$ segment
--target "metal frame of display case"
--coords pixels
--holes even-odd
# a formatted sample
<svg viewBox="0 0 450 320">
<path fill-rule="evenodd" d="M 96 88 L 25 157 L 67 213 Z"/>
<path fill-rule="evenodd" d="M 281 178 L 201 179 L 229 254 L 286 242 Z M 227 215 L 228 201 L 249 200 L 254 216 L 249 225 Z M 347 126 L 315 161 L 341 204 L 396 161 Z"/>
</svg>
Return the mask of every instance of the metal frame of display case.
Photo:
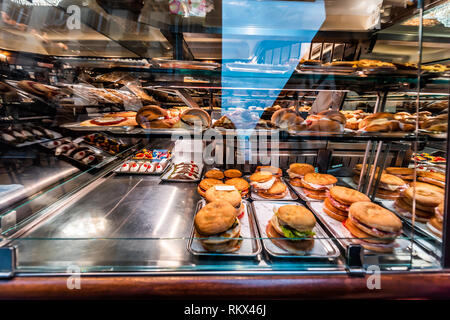
<svg viewBox="0 0 450 320">
<path fill-rule="evenodd" d="M 361 262 L 358 258 L 358 247 L 355 252 L 349 252 L 347 263 L 351 270 L 343 271 L 289 271 L 289 276 L 282 272 L 227 272 L 227 275 L 237 275 L 242 279 L 242 287 L 266 288 L 262 291 L 256 290 L 255 296 L 265 297 L 269 296 L 279 298 L 291 296 L 295 294 L 299 297 L 305 297 L 304 285 L 309 287 L 307 297 L 335 296 L 343 285 L 351 283 L 355 288 L 344 297 L 399 297 L 395 293 L 405 297 L 442 297 L 450 292 L 448 283 L 442 280 L 449 276 L 445 269 L 450 267 L 450 246 L 449 191 L 446 187 L 444 228 L 441 263 L 444 270 L 412 270 L 407 274 L 397 274 L 393 272 L 382 273 L 387 279 L 383 284 L 386 293 L 380 293 L 373 295 L 366 290 L 364 279 L 347 277 L 347 275 L 365 275 L 360 271 Z M 1 283 L 0 297 L 42 297 L 43 292 L 49 293 L 44 286 L 53 283 L 56 287 L 52 294 L 61 299 L 61 291 L 68 298 L 106 295 L 110 297 L 117 297 L 119 291 L 130 293 L 136 297 L 162 294 L 163 290 L 157 289 L 163 285 L 168 286 L 174 296 L 184 297 L 188 292 L 197 297 L 207 297 L 218 292 L 226 292 L 232 298 L 248 295 L 248 292 L 230 289 L 237 283 L 228 283 L 229 279 L 221 271 L 205 272 L 200 271 L 190 272 L 147 272 L 135 273 L 131 275 L 141 277 L 139 282 L 131 278 L 129 272 L 88 273 L 83 286 L 89 290 L 67 292 L 65 274 L 33 273 L 15 273 L 14 266 L 17 253 L 10 247 L 1 247 L 0 252 L 0 275 L 8 278 L 18 275 L 19 277 L 9 282 Z M 370 92 L 378 92 L 375 110 L 383 111 L 387 95 L 389 90 L 409 92 L 415 89 L 419 91 L 423 84 L 427 92 L 440 92 L 449 86 L 449 80 L 444 78 L 417 79 L 416 77 L 400 76 L 393 80 L 391 75 L 377 75 L 365 77 L 364 84 L 359 83 L 362 79 L 356 76 L 314 75 L 295 74 L 284 89 L 302 91 L 339 90 L 355 90 L 359 93 L 370 84 Z M 192 88 L 221 88 L 219 71 L 166 70 L 154 68 L 145 69 L 136 67 L 98 68 L 97 71 L 129 70 L 147 74 L 146 80 L 157 86 L 179 89 Z M 364 163 L 368 159 L 375 167 L 379 162 L 383 167 L 389 150 L 382 149 L 384 143 L 389 144 L 399 138 L 386 136 L 387 137 L 356 137 L 356 141 L 370 142 L 365 150 Z M 292 142 L 296 143 L 309 139 L 341 142 L 349 137 L 339 136 L 292 136 L 288 134 L 284 136 L 286 143 Z M 398 283 L 402 279 L 406 283 L 413 283 L 417 286 L 429 286 L 431 282 L 435 287 L 424 292 L 416 293 L 405 288 L 399 288 Z M 186 75 L 210 79 L 214 83 L 202 84 L 187 84 L 180 80 Z M 209 32 L 221 32 L 217 29 L 201 29 L 180 27 L 175 30 L 177 34 L 194 31 Z M 177 58 L 184 56 L 183 51 L 182 38 L 178 37 L 174 40 Z M 290 286 L 285 290 L 270 282 L 278 279 L 291 281 Z M 116 132 L 115 135 L 136 136 L 149 136 L 148 132 Z M 379 181 L 382 170 L 377 178 L 372 172 L 369 178 L 371 182 L 375 182 L 374 191 Z M 410 136 L 406 140 L 413 142 L 423 138 L 426 142 L 427 136 Z M 167 137 L 170 132 L 158 134 L 151 133 L 150 138 Z M 325 80 L 317 86 L 311 86 L 311 82 L 318 78 Z M 202 293 L 198 289 L 199 283 L 197 277 L 203 277 Z M 450 170 L 446 169 L 447 181 L 450 177 Z M 23 285 L 23 290 L 16 291 L 18 285 Z M 167 75 L 171 77 L 170 82 L 163 77 Z M 104 283 L 109 286 L 108 291 L 103 287 Z M 450 143 L 447 139 L 447 151 L 450 147 Z M 67 199 L 61 199 L 60 206 Z M 326 34 L 333 37 L 336 33 Z M 194 275 L 195 279 L 187 278 Z M 293 155 L 298 150 L 293 149 Z M 268 273 L 273 277 L 267 278 Z M 365 39 L 366 34 L 360 36 Z M 326 276 L 333 273 L 333 277 Z M 325 286 L 331 288 L 326 291 Z M 308 275 L 308 280 L 303 276 Z"/>
</svg>

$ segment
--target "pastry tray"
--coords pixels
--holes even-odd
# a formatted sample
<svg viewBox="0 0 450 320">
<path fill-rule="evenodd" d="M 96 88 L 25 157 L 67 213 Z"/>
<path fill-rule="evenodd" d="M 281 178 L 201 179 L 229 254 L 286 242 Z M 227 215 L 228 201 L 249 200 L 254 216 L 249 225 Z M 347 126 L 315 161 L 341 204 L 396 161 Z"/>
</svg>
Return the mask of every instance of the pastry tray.
<svg viewBox="0 0 450 320">
<path fill-rule="evenodd" d="M 11 146 L 18 148 L 24 147 L 36 144 L 41 144 L 41 145 L 54 140 L 58 140 L 62 138 L 62 135 L 59 133 L 52 130 L 48 130 L 51 131 L 53 133 L 54 137 L 55 138 L 45 138 L 37 140 L 32 141 L 28 141 L 22 142 L 17 144 L 8 142 L 4 140 L 0 139 L 0 142 L 4 143 Z"/>
<path fill-rule="evenodd" d="M 251 207 L 248 201 L 243 200 L 244 214 L 240 220 L 241 226 L 241 237 L 243 238 L 240 249 L 231 253 L 219 253 L 209 252 L 203 248 L 199 240 L 194 235 L 195 228 L 193 222 L 192 227 L 191 235 L 187 245 L 187 250 L 194 255 L 199 256 L 213 256 L 244 257 L 254 258 L 262 252 L 262 248 L 257 228 Z M 197 204 L 195 214 L 206 204 L 206 200 L 201 200 Z"/>
<path fill-rule="evenodd" d="M 48 144 L 55 141 L 64 140 L 64 139 L 72 141 L 72 138 L 70 137 L 65 137 L 61 136 L 61 137 L 46 141 L 41 142 L 40 145 L 41 146 L 47 150 L 56 150 L 57 146 L 53 147 L 49 147 Z"/>
<path fill-rule="evenodd" d="M 120 170 L 123 164 L 127 162 L 134 162 L 141 163 L 148 162 L 152 163 L 155 162 L 159 162 L 161 161 L 143 160 L 139 160 L 129 159 L 123 162 L 113 170 L 116 174 L 125 175 L 147 175 L 160 176 L 164 174 L 171 166 L 171 164 L 172 158 L 169 158 L 168 161 L 167 166 L 160 172 L 148 172 L 150 173 L 144 172 L 146 173 L 138 172 L 130 172 L 132 171 L 125 172 L 121 172 Z"/>
<path fill-rule="evenodd" d="M 331 65 L 325 66 L 321 64 L 303 64 L 299 66 L 298 66 L 296 70 L 298 73 L 311 72 L 325 73 L 348 74 L 352 74 L 356 72 L 357 70 L 358 69 L 351 66 L 345 66 Z"/>
<path fill-rule="evenodd" d="M 76 144 L 80 147 L 87 147 L 92 151 L 98 156 L 102 156 L 103 160 L 95 164 L 91 165 L 87 165 L 80 161 L 74 159 L 70 157 L 63 154 L 58 155 L 57 157 L 59 157 L 81 168 L 85 170 L 92 168 L 101 168 L 108 164 L 118 158 L 116 157 L 118 156 L 113 156 L 106 152 L 92 145 L 88 144 L 83 141 L 82 137 L 80 137 L 75 139 L 71 141 Z"/>
<path fill-rule="evenodd" d="M 253 186 L 250 186 L 250 198 L 255 201 L 294 201 L 298 199 L 298 198 L 297 194 L 290 189 L 289 184 L 287 184 L 285 180 L 281 176 L 281 180 L 287 187 L 288 192 L 287 194 L 284 198 L 278 199 L 267 199 L 260 196 L 255 192 Z"/>
<path fill-rule="evenodd" d="M 294 186 L 290 183 L 290 179 L 286 177 L 285 181 L 303 201 L 308 202 L 308 201 L 315 202 L 322 202 L 323 200 L 316 199 L 310 198 L 305 194 L 302 187 Z"/>
<path fill-rule="evenodd" d="M 411 261 L 411 255 L 419 257 L 427 257 L 428 263 L 431 258 L 433 263 L 437 262 L 420 248 L 416 245 L 412 251 L 412 242 L 405 233 L 402 233 L 400 237 L 395 240 L 396 246 L 392 252 L 388 253 L 380 253 L 364 249 L 364 256 L 368 257 L 372 256 L 377 258 L 379 263 L 399 264 L 404 265 L 410 265 Z M 323 203 L 319 202 L 308 202 L 307 205 L 316 216 L 330 232 L 343 249 L 345 249 L 354 242 L 351 240 L 356 238 L 344 227 L 343 223 L 332 218 L 323 212 Z"/>
<path fill-rule="evenodd" d="M 124 132 L 131 133 L 137 127 L 133 126 L 80 126 L 81 122 L 72 122 L 74 123 L 70 123 L 62 124 L 61 127 L 64 128 L 74 131 L 92 132 L 103 131 L 109 131 L 113 133 L 118 132 L 116 133 Z"/>
<path fill-rule="evenodd" d="M 252 204 L 254 213 L 262 240 L 264 248 L 272 257 L 281 258 L 315 258 L 324 259 L 336 258 L 340 255 L 340 251 L 330 238 L 317 222 L 313 230 L 316 234 L 313 248 L 309 251 L 304 252 L 304 254 L 293 254 L 275 245 L 268 237 L 266 233 L 266 226 L 274 214 L 273 209 L 284 205 L 291 204 L 302 206 L 304 206 L 296 202 L 270 201 L 254 201 Z"/>
<path fill-rule="evenodd" d="M 120 150 L 116 153 L 111 152 L 108 150 L 103 149 L 102 147 L 90 142 L 84 140 L 85 137 L 89 136 L 89 134 L 83 137 L 83 143 L 89 144 L 89 145 L 101 150 L 106 153 L 115 156 L 113 155 L 117 155 L 128 149 L 132 146 L 132 144 L 128 144 L 124 142 L 122 138 L 113 138 L 110 136 L 104 133 L 98 133 L 103 136 L 107 139 L 116 142 L 122 146 L 122 150 L 120 152 Z"/>
<path fill-rule="evenodd" d="M 170 179 L 168 178 L 171 174 L 176 163 L 172 163 L 169 169 L 166 169 L 165 173 L 161 176 L 161 180 L 169 182 L 181 182 L 188 183 L 197 182 L 201 181 L 202 177 L 202 174 L 204 165 L 196 163 L 198 165 L 199 171 L 199 177 L 196 179 L 191 180 L 179 179 Z"/>
</svg>

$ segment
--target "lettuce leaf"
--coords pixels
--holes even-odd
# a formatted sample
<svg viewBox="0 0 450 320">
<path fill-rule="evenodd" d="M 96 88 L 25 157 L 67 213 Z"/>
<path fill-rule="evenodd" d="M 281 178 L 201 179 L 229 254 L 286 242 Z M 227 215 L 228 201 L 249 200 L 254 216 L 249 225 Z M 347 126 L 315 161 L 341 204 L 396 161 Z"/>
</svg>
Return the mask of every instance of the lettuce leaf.
<svg viewBox="0 0 450 320">
<path fill-rule="evenodd" d="M 301 232 L 292 228 L 285 226 L 280 226 L 282 230 L 285 237 L 290 238 L 311 238 L 316 234 L 312 231 L 305 231 Z"/>
</svg>

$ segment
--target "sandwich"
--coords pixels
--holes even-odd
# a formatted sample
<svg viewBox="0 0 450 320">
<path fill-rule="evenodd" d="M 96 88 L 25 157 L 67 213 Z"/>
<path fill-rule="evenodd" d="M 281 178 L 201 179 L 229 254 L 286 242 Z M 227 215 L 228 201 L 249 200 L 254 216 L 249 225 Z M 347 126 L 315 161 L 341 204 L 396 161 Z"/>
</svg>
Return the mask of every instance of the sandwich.
<svg viewBox="0 0 450 320">
<path fill-rule="evenodd" d="M 260 196 L 264 198 L 271 199 L 279 199 L 283 198 L 287 195 L 288 191 L 287 187 L 278 177 L 271 174 L 271 172 L 265 171 L 258 171 L 250 176 L 250 183 L 253 187 L 256 193 Z"/>
<path fill-rule="evenodd" d="M 314 173 L 315 171 L 314 167 L 312 165 L 304 163 L 292 163 L 287 171 L 288 174 L 290 179 L 290 183 L 294 186 L 301 187 L 301 180 L 304 176 L 305 174 L 310 173 Z"/>
<path fill-rule="evenodd" d="M 414 180 L 414 168 L 398 167 L 387 167 L 385 170 L 386 173 L 396 176 L 400 178 L 405 181 L 410 181 Z"/>
<path fill-rule="evenodd" d="M 344 221 L 348 218 L 349 209 L 352 204 L 356 202 L 370 202 L 370 199 L 364 194 L 356 190 L 344 187 L 338 186 L 334 186 L 327 192 L 327 196 L 324 201 L 323 211 L 328 215 L 334 219 L 340 221 Z"/>
<path fill-rule="evenodd" d="M 297 114 L 294 110 L 288 109 L 279 109 L 281 110 L 275 111 L 271 117 L 271 122 L 278 128 L 283 129 L 287 129 L 297 131 L 301 131 L 307 128 L 302 117 Z"/>
<path fill-rule="evenodd" d="M 137 112 L 136 116 L 136 120 L 138 124 L 142 127 L 146 129 L 155 128 L 172 128 L 180 119 L 178 114 L 170 112 L 156 105 L 149 105 L 143 107 Z"/>
<path fill-rule="evenodd" d="M 382 112 L 378 112 L 366 117 L 360 122 L 358 127 L 360 131 L 371 132 L 388 132 L 395 131 L 399 130 L 399 124 L 398 120 L 395 120 L 394 115 L 390 113 Z"/>
<path fill-rule="evenodd" d="M 444 173 L 437 172 L 423 171 L 418 171 L 417 174 L 418 177 L 417 180 L 423 182 L 435 185 L 442 188 L 445 188 L 445 184 L 446 178 Z"/>
<path fill-rule="evenodd" d="M 208 251 L 222 253 L 229 253 L 237 251 L 240 248 L 242 240 L 240 237 L 240 223 L 235 214 L 235 209 L 231 204 L 226 201 L 214 201 L 207 204 L 201 209 L 199 210 L 194 219 L 195 237 L 198 238 L 204 248 Z"/>
<path fill-rule="evenodd" d="M 241 197 L 246 197 L 248 194 L 250 186 L 248 182 L 245 179 L 241 178 L 232 178 L 225 181 L 226 186 L 227 185 L 234 186 L 238 191 L 241 195 Z"/>
<path fill-rule="evenodd" d="M 224 175 L 225 177 L 230 179 L 233 178 L 240 178 L 242 176 L 242 172 L 240 170 L 234 169 L 229 169 L 224 171 Z"/>
<path fill-rule="evenodd" d="M 349 230 L 352 236 L 356 237 L 355 242 L 359 244 L 368 250 L 385 253 L 392 252 L 395 246 L 395 241 L 402 231 L 402 222 L 394 213 L 372 202 L 356 202 L 350 205 L 348 219 L 344 221 L 344 226 Z"/>
<path fill-rule="evenodd" d="M 282 171 L 280 168 L 272 166 L 258 166 L 255 171 L 255 173 L 263 171 L 266 172 L 268 172 L 275 176 L 280 177 L 282 176 Z"/>
<path fill-rule="evenodd" d="M 390 200 L 394 200 L 398 198 L 404 190 L 408 188 L 408 185 L 400 178 L 394 175 L 388 174 L 382 174 L 381 177 L 376 194 L 378 198 Z"/>
<path fill-rule="evenodd" d="M 221 180 L 217 179 L 210 178 L 206 178 L 201 181 L 200 182 L 197 189 L 198 193 L 203 197 L 205 197 L 205 194 L 208 189 L 216 185 L 224 184 L 223 183 Z"/>
<path fill-rule="evenodd" d="M 223 184 L 217 184 L 205 191 L 205 198 L 208 203 L 220 200 L 221 201 L 225 201 L 231 204 L 235 209 L 235 215 L 240 218 L 244 215 L 244 207 L 242 201 L 241 195 L 234 186 Z"/>
<path fill-rule="evenodd" d="M 442 237 L 443 224 L 444 210 L 444 202 L 441 202 L 438 207 L 435 208 L 435 213 L 433 217 L 428 221 L 427 226 L 430 230 L 432 232 L 437 235 L 437 236 Z"/>
<path fill-rule="evenodd" d="M 209 115 L 205 110 L 197 108 L 189 108 L 184 111 L 180 116 L 180 121 L 179 123 L 180 127 L 185 128 L 192 128 L 196 126 L 200 126 L 202 128 L 209 128 L 211 124 L 211 119 Z"/>
<path fill-rule="evenodd" d="M 269 222 L 266 227 L 266 234 L 275 245 L 289 252 L 296 253 L 302 253 L 312 249 L 314 245 L 314 237 L 315 233 L 313 232 L 316 222 L 314 215 L 306 208 L 300 205 L 285 205 L 278 208 Z"/>
<path fill-rule="evenodd" d="M 222 171 L 218 169 L 210 169 L 205 173 L 205 177 L 207 178 L 218 179 L 223 179 L 224 177 L 224 175 Z"/>
<path fill-rule="evenodd" d="M 314 199 L 323 200 L 326 198 L 326 191 L 332 188 L 337 182 L 337 178 L 329 174 L 313 173 L 307 173 L 301 180 L 303 190 L 306 196 Z"/>
<path fill-rule="evenodd" d="M 414 186 L 410 187 L 403 192 L 402 196 L 395 201 L 394 206 L 397 212 L 408 219 L 412 219 L 413 204 L 415 198 L 415 220 L 422 222 L 426 222 L 431 219 L 435 212 L 435 208 L 445 199 L 443 193 L 439 192 L 435 186 L 425 183 L 419 183 L 421 182 L 415 184 L 415 193 L 414 190 Z"/>
<path fill-rule="evenodd" d="M 307 126 L 306 130 L 310 131 L 327 132 L 343 132 L 346 122 L 346 117 L 339 111 L 327 110 L 320 112 L 316 115 L 309 115 L 305 121 Z"/>
</svg>

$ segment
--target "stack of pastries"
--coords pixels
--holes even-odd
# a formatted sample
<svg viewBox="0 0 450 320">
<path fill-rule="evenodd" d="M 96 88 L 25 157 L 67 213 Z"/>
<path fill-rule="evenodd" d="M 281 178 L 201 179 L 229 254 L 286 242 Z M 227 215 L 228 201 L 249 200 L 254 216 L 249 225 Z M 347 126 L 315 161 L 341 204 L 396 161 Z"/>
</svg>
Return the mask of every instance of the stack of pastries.
<svg viewBox="0 0 450 320">
<path fill-rule="evenodd" d="M 242 172 L 237 169 L 230 169 L 223 171 L 219 169 L 214 168 L 209 170 L 205 173 L 205 178 L 199 184 L 197 190 L 200 195 L 204 197 L 207 190 L 212 187 L 216 185 L 225 184 L 230 186 L 234 186 L 236 190 L 240 193 L 242 197 L 246 197 L 248 194 L 250 185 L 246 180 L 242 178 Z"/>
<path fill-rule="evenodd" d="M 443 189 L 427 183 L 417 182 L 403 192 L 401 196 L 395 201 L 394 206 L 399 214 L 409 219 L 412 219 L 413 205 L 415 200 L 415 220 L 421 222 L 426 222 L 432 218 L 435 213 L 435 208 L 439 206 L 443 202 L 444 198 Z"/>
</svg>

